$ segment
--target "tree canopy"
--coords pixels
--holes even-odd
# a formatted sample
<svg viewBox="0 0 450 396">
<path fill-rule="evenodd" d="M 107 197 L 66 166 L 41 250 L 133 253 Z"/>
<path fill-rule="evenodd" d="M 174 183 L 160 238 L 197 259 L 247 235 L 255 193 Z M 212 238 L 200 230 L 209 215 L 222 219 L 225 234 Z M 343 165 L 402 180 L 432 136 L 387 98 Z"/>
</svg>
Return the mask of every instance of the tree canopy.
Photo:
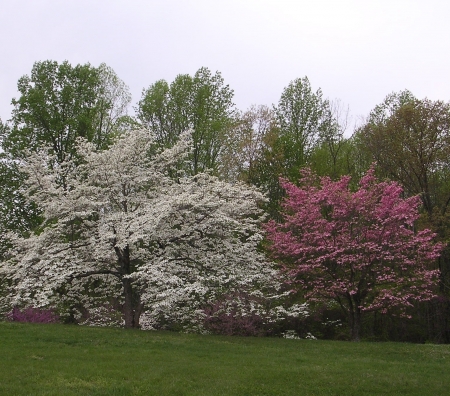
<svg viewBox="0 0 450 396">
<path fill-rule="evenodd" d="M 219 166 L 221 153 L 234 117 L 233 90 L 224 84 L 224 80 L 218 71 L 213 75 L 208 68 L 200 68 L 193 76 L 187 75 L 178 75 L 170 85 L 164 80 L 157 81 L 144 91 L 136 109 L 137 117 L 141 124 L 155 134 L 156 142 L 163 147 L 169 147 L 173 145 L 183 131 L 192 130 L 193 150 L 191 154 L 190 170 L 193 175 L 208 170 L 217 170 Z"/>
<path fill-rule="evenodd" d="M 398 94 L 389 95 L 382 104 L 378 106 L 372 111 L 366 124 L 358 131 L 363 144 L 370 152 L 377 163 L 380 171 L 386 176 L 401 183 L 410 195 L 421 194 L 422 202 L 425 210 L 431 216 L 435 207 L 445 214 L 450 202 L 450 104 L 441 101 L 421 100 L 414 98 L 410 92 L 406 91 Z"/>
<path fill-rule="evenodd" d="M 72 66 L 66 61 L 60 64 L 54 61 L 44 61 L 34 63 L 31 73 L 20 78 L 17 85 L 20 95 L 19 99 L 13 99 L 12 126 L 4 135 L 2 141 L 2 149 L 15 158 L 25 156 L 25 150 L 35 151 L 44 146 L 50 147 L 55 154 L 55 161 L 61 163 L 73 156 L 76 137 L 83 137 L 92 142 L 99 148 L 105 148 L 111 142 L 111 138 L 121 117 L 125 115 L 131 98 L 128 88 L 117 76 L 111 68 L 103 64 L 96 68 L 89 64 Z"/>
</svg>

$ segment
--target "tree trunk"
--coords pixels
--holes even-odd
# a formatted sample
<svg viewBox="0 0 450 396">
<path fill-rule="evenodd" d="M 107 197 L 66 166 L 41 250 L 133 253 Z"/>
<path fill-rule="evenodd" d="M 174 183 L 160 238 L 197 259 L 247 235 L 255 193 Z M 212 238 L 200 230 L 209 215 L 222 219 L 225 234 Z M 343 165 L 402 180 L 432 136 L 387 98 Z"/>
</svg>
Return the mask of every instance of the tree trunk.
<svg viewBox="0 0 450 396">
<path fill-rule="evenodd" d="M 115 249 L 121 269 L 124 301 L 123 312 L 125 324 L 125 328 L 134 328 L 139 327 L 139 319 L 142 309 L 140 302 L 134 294 L 131 279 L 124 276 L 131 274 L 130 250 L 128 246 L 121 251 L 117 246 Z"/>
<path fill-rule="evenodd" d="M 130 279 L 126 278 L 122 279 L 123 289 L 125 302 L 123 308 L 125 324 L 125 328 L 131 328 L 135 327 L 135 319 L 133 303 L 133 291 Z"/>
<path fill-rule="evenodd" d="M 354 309 L 350 311 L 350 316 L 351 336 L 351 340 L 354 341 L 360 341 L 361 318 L 361 310 L 357 307 L 354 308 Z"/>
</svg>

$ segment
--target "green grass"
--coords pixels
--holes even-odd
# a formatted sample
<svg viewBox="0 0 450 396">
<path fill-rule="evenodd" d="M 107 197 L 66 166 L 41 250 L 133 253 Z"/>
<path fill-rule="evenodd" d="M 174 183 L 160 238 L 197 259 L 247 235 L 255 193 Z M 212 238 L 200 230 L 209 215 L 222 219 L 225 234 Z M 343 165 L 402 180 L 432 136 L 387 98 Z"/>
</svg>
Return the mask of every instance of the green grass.
<svg viewBox="0 0 450 396">
<path fill-rule="evenodd" d="M 205 336 L 164 332 L 150 332 L 57 325 L 40 325 L 9 323 L 0 323 L 0 395 L 386 395 L 450 395 L 450 345 L 426 345 L 391 343 L 354 343 L 346 342 Z"/>
</svg>

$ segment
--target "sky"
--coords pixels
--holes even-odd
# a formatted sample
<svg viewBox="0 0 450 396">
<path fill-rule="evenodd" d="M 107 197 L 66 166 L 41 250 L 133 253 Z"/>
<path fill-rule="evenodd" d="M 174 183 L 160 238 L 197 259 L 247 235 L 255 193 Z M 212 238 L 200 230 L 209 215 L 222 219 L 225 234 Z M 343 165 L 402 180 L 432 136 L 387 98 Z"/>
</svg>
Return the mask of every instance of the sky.
<svg viewBox="0 0 450 396">
<path fill-rule="evenodd" d="M 60 62 L 66 60 L 73 65 L 89 63 L 94 67 L 106 62 L 130 88 L 133 106 L 140 100 L 143 89 L 160 79 L 170 82 L 179 74 L 194 74 L 200 67 L 208 67 L 213 73 L 219 71 L 227 84 L 234 90 L 234 102 L 239 110 L 247 110 L 252 104 L 270 106 L 277 103 L 283 90 L 292 80 L 307 76 L 314 91 L 321 88 L 324 97 L 339 100 L 350 109 L 353 123 L 360 123 L 389 93 L 409 89 L 417 98 L 450 101 L 450 0 L 178 0 L 2 0 L 0 19 L 0 118 L 4 121 L 11 117 L 11 98 L 18 98 L 17 82 L 20 77 L 30 73 L 34 62 L 48 60 Z"/>
</svg>

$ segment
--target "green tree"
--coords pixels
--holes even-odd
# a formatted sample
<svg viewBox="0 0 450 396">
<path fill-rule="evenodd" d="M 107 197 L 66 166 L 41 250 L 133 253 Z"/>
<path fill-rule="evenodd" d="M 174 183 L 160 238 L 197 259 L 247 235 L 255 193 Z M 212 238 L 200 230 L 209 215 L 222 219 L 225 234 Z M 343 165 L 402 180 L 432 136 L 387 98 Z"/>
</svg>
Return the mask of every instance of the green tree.
<svg viewBox="0 0 450 396">
<path fill-rule="evenodd" d="M 431 218 L 437 207 L 443 216 L 447 212 L 450 201 L 450 103 L 445 103 L 441 101 L 421 100 L 415 99 L 409 91 L 405 91 L 398 94 L 389 95 L 384 102 L 372 111 L 367 122 L 359 131 L 361 143 L 372 155 L 383 175 L 401 183 L 409 195 L 420 194 L 425 211 Z"/>
<path fill-rule="evenodd" d="M 320 88 L 314 93 L 307 77 L 294 80 L 284 89 L 278 104 L 274 109 L 279 129 L 279 138 L 283 147 L 286 172 L 290 180 L 297 180 L 299 175 L 298 171 L 309 162 L 313 150 L 319 143 L 321 138 L 326 134 L 334 134 L 336 130 L 335 122 L 331 112 L 328 100 L 323 99 L 323 95 Z"/>
<path fill-rule="evenodd" d="M 440 259 L 439 263 L 441 271 L 441 289 L 446 293 L 450 293 L 450 230 L 448 226 L 450 219 L 450 104 L 442 101 L 432 101 L 428 99 L 419 100 L 408 91 L 404 91 L 397 94 L 391 94 L 371 112 L 367 122 L 358 132 L 361 146 L 371 154 L 382 176 L 399 182 L 404 186 L 406 195 L 419 195 L 422 201 L 424 213 L 422 217 L 422 226 L 428 226 L 438 233 L 440 240 L 446 243 L 447 247 Z"/>
<path fill-rule="evenodd" d="M 262 105 L 258 106 L 252 105 L 247 111 L 237 113 L 231 132 L 227 136 L 223 153 L 221 157 L 221 176 L 228 180 L 241 180 L 252 183 L 256 180 L 257 167 L 260 162 L 269 139 L 268 138 L 275 127 L 275 120 L 273 111 L 268 106 Z"/>
<path fill-rule="evenodd" d="M 350 119 L 349 114 L 349 107 L 346 108 L 341 101 L 336 99 L 336 100 L 329 102 L 327 111 L 329 115 L 329 126 L 321 131 L 318 142 L 311 152 L 309 163 L 309 167 L 319 175 L 324 176 L 328 176 L 335 180 L 344 175 L 352 174 L 351 169 L 351 155 L 353 147 L 351 140 L 345 138 L 345 132 L 347 131 Z"/>
<path fill-rule="evenodd" d="M 111 68 L 103 64 L 96 68 L 89 64 L 72 66 L 66 61 L 60 64 L 54 61 L 42 61 L 34 64 L 30 75 L 22 76 L 18 82 L 19 99 L 13 99 L 12 128 L 3 135 L 2 148 L 14 158 L 21 158 L 27 150 L 34 151 L 43 146 L 50 146 L 56 155 L 56 162 L 61 163 L 73 156 L 76 137 L 83 137 L 92 142 L 99 148 L 104 148 L 109 144 L 114 133 L 115 126 L 126 113 L 131 98 L 127 87 L 117 76 Z"/>
<path fill-rule="evenodd" d="M 323 98 L 322 90 L 313 91 L 307 77 L 293 80 L 283 91 L 277 106 L 273 108 L 273 120 L 265 131 L 257 158 L 253 163 L 252 170 L 249 175 L 248 181 L 268 191 L 269 201 L 267 209 L 272 217 L 278 218 L 279 206 L 280 201 L 284 194 L 283 188 L 279 185 L 279 178 L 282 177 L 294 182 L 298 180 L 300 169 L 310 164 L 314 159 L 314 151 L 327 139 L 334 142 L 340 138 L 336 135 L 340 132 L 329 102 Z"/>
<path fill-rule="evenodd" d="M 0 162 L 0 182 L 2 186 L 0 190 L 0 215 L 1 223 L 6 230 L 13 230 L 19 234 L 25 234 L 38 223 L 38 215 L 39 211 L 35 205 L 26 200 L 24 196 L 24 176 L 18 168 L 17 163 L 8 160 L 2 156 Z"/>
<path fill-rule="evenodd" d="M 186 75 L 178 75 L 170 85 L 165 80 L 159 80 L 144 91 L 136 109 L 137 117 L 140 122 L 154 133 L 158 144 L 162 147 L 170 147 L 175 143 L 182 132 L 189 129 L 193 130 L 193 150 L 190 157 L 191 172 L 195 174 L 210 169 L 218 172 L 225 142 L 230 131 L 235 113 L 234 104 L 232 103 L 233 93 L 229 86 L 224 84 L 224 80 L 218 71 L 213 75 L 208 68 L 200 68 L 194 76 Z"/>
<path fill-rule="evenodd" d="M 4 230 L 13 230 L 19 234 L 27 233 L 29 229 L 33 227 L 37 220 L 37 215 L 38 211 L 35 205 L 27 201 L 23 194 L 24 179 L 24 175 L 20 172 L 17 161 L 13 161 L 5 152 L 0 152 L 0 184 L 2 187 L 0 190 L 0 228 Z M 9 131 L 9 124 L 3 123 L 0 118 L 0 137 L 6 135 Z M 5 242 L 5 235 L 3 239 Z"/>
</svg>

